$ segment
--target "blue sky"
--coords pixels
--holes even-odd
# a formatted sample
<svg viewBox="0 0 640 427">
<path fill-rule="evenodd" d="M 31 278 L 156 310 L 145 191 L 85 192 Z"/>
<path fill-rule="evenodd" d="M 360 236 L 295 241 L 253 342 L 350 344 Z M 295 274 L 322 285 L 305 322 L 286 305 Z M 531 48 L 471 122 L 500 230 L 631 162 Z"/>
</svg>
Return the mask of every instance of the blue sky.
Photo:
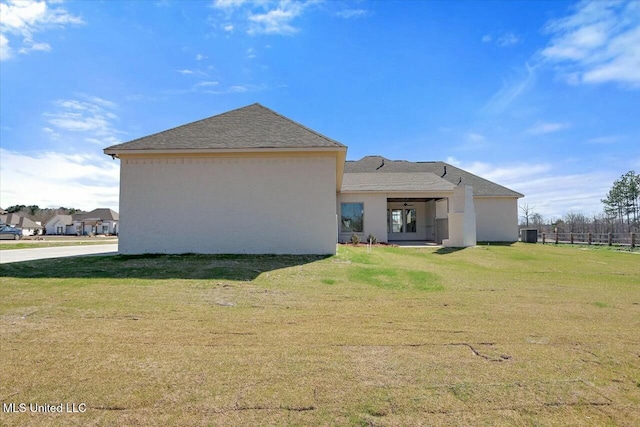
<svg viewBox="0 0 640 427">
<path fill-rule="evenodd" d="M 601 212 L 601 201 L 615 179 L 629 170 L 640 170 L 640 2 L 484 2 L 244 1 L 0 1 L 0 174 L 1 206 L 36 203 L 42 207 L 118 208 L 118 163 L 102 153 L 102 148 L 257 102 L 347 145 L 349 160 L 375 153 L 393 159 L 447 161 L 526 194 L 523 200 L 546 217 L 559 217 L 571 210 L 591 214 Z"/>
</svg>

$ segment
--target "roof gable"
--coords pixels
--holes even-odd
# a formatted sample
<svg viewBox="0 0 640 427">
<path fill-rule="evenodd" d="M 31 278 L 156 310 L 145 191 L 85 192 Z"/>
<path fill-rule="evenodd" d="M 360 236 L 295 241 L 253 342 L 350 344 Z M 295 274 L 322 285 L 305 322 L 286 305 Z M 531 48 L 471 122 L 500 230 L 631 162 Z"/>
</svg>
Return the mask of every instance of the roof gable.
<svg viewBox="0 0 640 427">
<path fill-rule="evenodd" d="M 483 178 L 449 164 L 441 161 L 425 162 L 411 162 L 403 160 L 396 161 L 387 159 L 381 156 L 367 156 L 357 161 L 347 161 L 345 165 L 345 174 L 362 173 L 373 173 L 377 174 L 396 173 L 431 173 L 455 185 L 469 185 L 473 187 L 473 192 L 474 196 L 496 197 L 523 197 L 522 194 Z"/>
<path fill-rule="evenodd" d="M 336 148 L 345 149 L 345 146 L 271 110 L 255 102 L 251 105 L 134 140 L 126 143 L 114 145 L 105 149 L 105 153 L 111 154 L 136 150 L 208 150 L 265 149 Z"/>
</svg>

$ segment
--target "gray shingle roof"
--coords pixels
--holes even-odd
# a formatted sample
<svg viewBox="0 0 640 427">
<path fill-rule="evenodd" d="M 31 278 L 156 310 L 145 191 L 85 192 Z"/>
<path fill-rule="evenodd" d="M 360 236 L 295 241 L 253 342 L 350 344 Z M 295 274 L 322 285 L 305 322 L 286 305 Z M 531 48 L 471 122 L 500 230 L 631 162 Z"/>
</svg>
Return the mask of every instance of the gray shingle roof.
<svg viewBox="0 0 640 427">
<path fill-rule="evenodd" d="M 15 213 L 10 213 L 12 214 L 0 215 L 0 223 L 2 223 L 13 226 L 20 229 L 28 228 L 33 229 L 42 229 L 43 227 L 32 220 L 26 217 L 21 216 Z"/>
<path fill-rule="evenodd" d="M 138 150 L 185 150 L 286 148 L 346 148 L 345 146 L 273 111 L 255 102 L 251 105 L 144 137 L 128 142 L 111 146 L 105 149 L 105 153 L 111 154 L 115 151 Z"/>
<path fill-rule="evenodd" d="M 444 162 L 439 161 L 429 162 L 411 162 L 402 160 L 398 161 L 387 159 L 381 156 L 367 156 L 357 161 L 347 161 L 345 164 L 345 177 L 349 174 L 363 173 L 368 174 L 376 174 L 381 175 L 391 173 L 432 173 L 455 185 L 461 184 L 473 186 L 473 196 L 514 197 L 523 197 L 522 194 L 483 178 Z M 445 166 L 448 173 L 444 174 Z"/>
<path fill-rule="evenodd" d="M 107 208 L 98 208 L 86 213 L 76 214 L 73 215 L 73 220 L 79 221 L 93 219 L 99 219 L 104 221 L 109 220 L 119 220 L 119 214 L 111 209 Z"/>
<path fill-rule="evenodd" d="M 424 172 L 400 172 L 398 173 L 344 173 L 341 192 L 358 191 L 452 191 L 456 186 L 432 173 Z"/>
</svg>

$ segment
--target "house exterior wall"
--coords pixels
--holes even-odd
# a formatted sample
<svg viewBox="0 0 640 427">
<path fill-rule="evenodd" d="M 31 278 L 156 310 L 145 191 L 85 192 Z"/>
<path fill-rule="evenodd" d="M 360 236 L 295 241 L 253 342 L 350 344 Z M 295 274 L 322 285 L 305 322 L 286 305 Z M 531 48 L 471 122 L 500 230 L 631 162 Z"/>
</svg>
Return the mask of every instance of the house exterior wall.
<svg viewBox="0 0 640 427">
<path fill-rule="evenodd" d="M 369 234 L 373 234 L 380 242 L 388 242 L 387 231 L 387 198 L 386 193 L 341 193 L 338 197 L 338 227 L 340 227 L 340 221 L 341 211 L 340 213 L 341 203 L 364 203 L 364 232 L 357 233 L 363 243 L 365 242 Z M 339 237 L 339 242 L 349 242 L 353 232 L 343 232 L 340 228 Z"/>
<path fill-rule="evenodd" d="M 50 220 L 45 224 L 46 233 L 47 235 L 64 234 L 66 233 L 67 226 L 65 224 L 60 218 L 56 216 Z M 58 226 L 62 227 L 62 233 L 58 233 L 57 230 Z"/>
<path fill-rule="evenodd" d="M 121 159 L 120 195 L 119 252 L 123 254 L 162 253 L 262 253 L 285 254 L 334 254 L 336 250 L 336 156 L 332 153 L 309 156 L 289 156 L 285 153 L 275 156 L 256 155 L 223 156 L 163 157 L 154 158 L 134 157 Z"/>
<path fill-rule="evenodd" d="M 483 197 L 474 197 L 474 202 L 476 214 L 476 219 L 477 241 L 490 241 L 513 242 L 518 240 L 518 223 L 517 198 Z"/>
</svg>

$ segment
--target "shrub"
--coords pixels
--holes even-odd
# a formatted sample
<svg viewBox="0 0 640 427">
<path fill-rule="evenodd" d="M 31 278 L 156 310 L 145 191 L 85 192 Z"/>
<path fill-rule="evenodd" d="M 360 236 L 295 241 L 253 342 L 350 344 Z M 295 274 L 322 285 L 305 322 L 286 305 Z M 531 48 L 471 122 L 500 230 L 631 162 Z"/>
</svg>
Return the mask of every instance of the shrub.
<svg viewBox="0 0 640 427">
<path fill-rule="evenodd" d="M 355 232 L 351 237 L 350 239 L 352 244 L 356 245 L 360 243 L 360 239 L 358 235 Z"/>
<path fill-rule="evenodd" d="M 377 237 L 371 233 L 368 235 L 367 242 L 370 242 L 372 244 L 376 244 L 377 242 Z"/>
</svg>

